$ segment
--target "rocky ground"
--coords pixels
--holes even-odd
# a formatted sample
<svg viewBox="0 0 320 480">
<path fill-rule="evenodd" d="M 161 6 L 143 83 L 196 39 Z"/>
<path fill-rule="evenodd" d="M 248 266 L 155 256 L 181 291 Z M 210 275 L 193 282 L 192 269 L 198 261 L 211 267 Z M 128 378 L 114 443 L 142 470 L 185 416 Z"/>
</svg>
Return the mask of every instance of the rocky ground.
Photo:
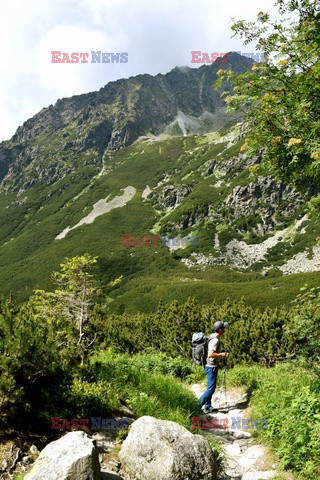
<svg viewBox="0 0 320 480">
<path fill-rule="evenodd" d="M 261 480 L 274 478 L 277 475 L 275 463 L 270 465 L 270 461 L 266 447 L 256 443 L 253 437 L 253 428 L 244 428 L 250 416 L 246 394 L 242 393 L 237 390 L 228 390 L 226 394 L 219 392 L 213 397 L 212 406 L 219 408 L 219 412 L 204 415 L 200 418 L 207 419 L 212 424 L 227 428 L 214 428 L 202 430 L 205 436 L 217 439 L 221 442 L 225 458 L 223 462 L 223 471 L 217 480 Z M 203 385 L 193 385 L 192 389 L 198 398 L 204 391 Z M 219 419 L 213 423 L 212 419 Z"/>
<path fill-rule="evenodd" d="M 209 424 L 224 426 L 229 428 L 217 428 L 203 429 L 204 436 L 218 440 L 222 446 L 224 459 L 222 463 L 222 470 L 217 480 L 263 480 L 278 477 L 277 464 L 274 457 L 266 446 L 258 443 L 254 435 L 255 427 L 251 428 L 245 428 L 248 424 L 248 420 L 251 416 L 246 393 L 238 389 L 229 389 L 225 392 L 218 390 L 212 400 L 212 406 L 218 409 L 218 413 L 213 413 L 201 416 L 202 427 Z M 196 384 L 192 386 L 192 390 L 199 399 L 206 388 L 203 384 Z M 281 479 L 294 480 L 291 474 L 281 472 Z M 240 423 L 241 428 L 238 428 Z"/>
<path fill-rule="evenodd" d="M 223 453 L 222 469 L 217 480 L 263 480 L 275 478 L 280 478 L 276 462 L 274 457 L 266 446 L 259 443 L 254 436 L 255 428 L 236 428 L 240 424 L 244 427 L 246 420 L 251 418 L 246 394 L 238 389 L 228 389 L 226 393 L 219 390 L 213 398 L 212 404 L 219 412 L 200 416 L 202 426 L 214 425 L 227 426 L 229 428 L 209 428 L 203 429 L 203 435 L 208 438 L 213 438 L 221 442 Z M 102 480 L 128 480 L 125 473 L 121 471 L 116 450 L 112 450 L 104 458 L 102 465 Z M 199 399 L 206 387 L 202 384 L 195 384 L 191 389 Z M 294 480 L 291 474 L 281 472 L 281 479 Z"/>
<path fill-rule="evenodd" d="M 222 468 L 217 480 L 262 480 L 276 478 L 286 480 L 295 480 L 290 473 L 283 473 L 279 476 L 278 467 L 273 455 L 266 446 L 258 442 L 254 434 L 256 427 L 248 425 L 248 419 L 251 419 L 250 409 L 246 393 L 239 389 L 229 389 L 225 392 L 220 390 L 212 398 L 212 405 L 218 410 L 208 415 L 203 414 L 193 420 L 194 425 L 202 426 L 203 435 L 208 439 L 213 438 L 221 444 L 223 457 Z M 117 440 L 118 431 L 111 429 L 93 433 L 94 438 L 100 451 L 101 480 L 129 480 L 128 476 L 122 471 L 118 455 L 120 448 L 120 444 Z M 16 474 L 28 470 L 39 452 L 34 444 L 26 454 L 27 449 L 15 449 L 15 445 L 11 444 L 11 455 L 2 464 L 2 475 L 0 470 L 0 479 L 15 478 Z M 191 388 L 195 395 L 199 398 L 205 390 L 205 384 L 194 384 Z M 129 410 L 125 412 L 129 423 L 134 422 Z"/>
</svg>

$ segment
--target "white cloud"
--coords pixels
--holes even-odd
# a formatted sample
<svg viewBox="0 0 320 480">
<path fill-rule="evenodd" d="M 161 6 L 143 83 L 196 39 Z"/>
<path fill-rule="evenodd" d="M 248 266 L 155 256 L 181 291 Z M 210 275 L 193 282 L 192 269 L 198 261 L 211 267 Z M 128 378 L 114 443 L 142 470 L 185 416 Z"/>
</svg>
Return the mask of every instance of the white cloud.
<svg viewBox="0 0 320 480">
<path fill-rule="evenodd" d="M 230 0 L 153 0 L 82 0 L 12 0 L 1 5 L 0 40 L 3 45 L 0 68 L 0 140 L 11 136 L 19 125 L 42 108 L 54 102 L 59 98 L 97 90 L 112 80 L 142 73 L 165 73 L 177 65 L 195 66 L 191 63 L 191 50 L 226 52 L 230 50 L 253 51 L 252 47 L 243 47 L 240 39 L 230 39 L 232 32 L 228 24 L 230 17 L 245 18 L 254 21 L 258 10 L 270 10 L 270 0 L 260 0 L 259 5 L 253 0 L 240 1 Z M 51 64 L 51 50 L 60 50 L 66 52 L 100 50 L 106 52 L 129 52 L 128 64 Z"/>
<path fill-rule="evenodd" d="M 91 64 L 91 51 L 103 48 L 105 52 L 116 52 L 119 44 L 118 40 L 110 34 L 109 35 L 101 30 L 94 30 L 90 31 L 89 28 L 69 25 L 65 25 L 55 27 L 46 34 L 39 42 L 36 49 L 36 66 L 35 71 L 45 88 L 52 91 L 58 96 L 70 96 L 74 94 L 81 94 L 84 90 L 86 91 L 92 87 L 92 73 L 95 68 L 104 68 L 105 65 L 97 65 Z M 88 63 L 52 63 L 52 51 L 58 51 L 68 53 L 70 58 L 72 52 L 85 53 L 89 53 Z M 123 36 L 121 32 L 118 38 Z M 57 58 L 62 58 L 62 54 Z"/>
</svg>

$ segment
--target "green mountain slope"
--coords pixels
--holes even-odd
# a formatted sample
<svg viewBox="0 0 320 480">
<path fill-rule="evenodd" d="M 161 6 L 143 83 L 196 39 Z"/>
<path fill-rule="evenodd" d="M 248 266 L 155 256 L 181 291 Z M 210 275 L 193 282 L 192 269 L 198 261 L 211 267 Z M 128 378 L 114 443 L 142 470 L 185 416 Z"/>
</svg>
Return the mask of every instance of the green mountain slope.
<svg viewBox="0 0 320 480">
<path fill-rule="evenodd" d="M 204 303 L 244 296 L 249 303 L 258 306 L 288 304 L 305 282 L 314 285 L 319 283 L 318 247 L 319 225 L 305 216 L 302 198 L 288 186 L 276 184 L 271 177 L 256 177 L 252 167 L 260 161 L 259 157 L 248 159 L 240 150 L 244 133 L 242 125 L 235 120 L 218 132 L 216 128 L 231 120 L 211 89 L 216 70 L 215 65 L 194 70 L 175 69 L 165 76 L 141 76 L 108 84 L 101 93 L 108 92 L 108 103 L 98 102 L 99 93 L 65 99 L 26 122 L 11 140 L 0 145 L 0 162 L 2 177 L 0 196 L 0 269 L 1 291 L 7 294 L 11 289 L 21 299 L 27 298 L 34 288 L 51 289 L 50 273 L 58 268 L 64 258 L 88 252 L 99 257 L 99 275 L 103 286 L 123 274 L 123 281 L 112 290 L 106 290 L 106 299 L 111 311 L 148 311 L 155 308 L 159 301 L 183 300 L 192 295 Z M 167 89 L 167 99 L 171 97 L 172 114 L 166 115 L 158 88 Z M 143 235 L 158 236 L 158 245 L 138 246 Z M 178 245 L 164 245 L 160 234 L 179 237 Z M 178 246 L 186 235 L 197 236 L 197 245 Z M 136 237 L 134 246 L 122 246 L 123 233 Z M 121 135 L 116 134 L 119 115 L 123 117 L 123 129 Z M 159 102 L 153 111 L 149 99 Z M 204 77 L 210 92 L 204 93 Z M 196 95 L 203 103 L 203 107 L 196 102 Z"/>
</svg>

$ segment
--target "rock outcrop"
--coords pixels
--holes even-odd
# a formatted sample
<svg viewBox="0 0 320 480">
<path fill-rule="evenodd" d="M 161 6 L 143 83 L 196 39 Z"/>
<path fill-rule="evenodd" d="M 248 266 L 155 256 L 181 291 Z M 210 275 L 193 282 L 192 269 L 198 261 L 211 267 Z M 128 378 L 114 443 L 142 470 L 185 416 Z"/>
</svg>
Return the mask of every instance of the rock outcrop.
<svg viewBox="0 0 320 480">
<path fill-rule="evenodd" d="M 147 132 L 156 135 L 163 133 L 172 122 L 180 125 L 177 134 L 208 131 L 220 128 L 231 120 L 235 116 L 226 112 L 225 102 L 220 95 L 221 91 L 212 89 L 212 85 L 217 78 L 216 73 L 220 68 L 219 64 L 210 64 L 197 69 L 186 67 L 182 68 L 176 67 L 170 73 L 153 76 L 146 74 L 110 82 L 98 91 L 59 100 L 55 104 L 43 109 L 19 127 L 11 140 L 0 143 L 0 189 L 12 191 L 27 190 L 36 184 L 44 182 L 50 185 L 63 178 L 80 167 L 89 165 L 95 168 L 100 168 L 104 152 L 113 152 L 131 144 Z M 234 52 L 229 54 L 228 61 L 236 72 L 242 73 L 251 68 L 252 60 L 241 56 Z"/>
<path fill-rule="evenodd" d="M 159 207 L 163 210 L 170 209 L 174 209 L 178 207 L 184 200 L 192 190 L 190 186 L 186 185 L 168 185 L 163 188 L 162 191 L 157 200 Z"/>
<path fill-rule="evenodd" d="M 119 456 L 124 470 L 128 473 L 130 477 L 139 480 L 216 480 L 216 471 L 212 450 L 208 442 L 201 435 L 194 435 L 183 427 L 171 421 L 161 420 L 148 416 L 143 416 L 133 423 L 128 436 L 123 443 Z"/>
<path fill-rule="evenodd" d="M 68 433 L 58 440 L 50 443 L 42 450 L 31 471 L 25 476 L 25 480 L 101 480 L 98 450 L 94 442 L 84 431 L 75 431 Z"/>
</svg>

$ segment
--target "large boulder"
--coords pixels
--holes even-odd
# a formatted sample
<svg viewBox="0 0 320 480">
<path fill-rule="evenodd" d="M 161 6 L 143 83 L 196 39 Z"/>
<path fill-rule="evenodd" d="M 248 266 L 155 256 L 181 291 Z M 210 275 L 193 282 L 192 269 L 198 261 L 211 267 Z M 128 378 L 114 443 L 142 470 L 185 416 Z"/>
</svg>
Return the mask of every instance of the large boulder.
<svg viewBox="0 0 320 480">
<path fill-rule="evenodd" d="M 76 431 L 68 433 L 60 439 L 49 444 L 42 450 L 31 471 L 25 476 L 25 480 L 100 480 L 101 478 L 98 451 L 93 440 L 89 438 L 85 432 L 81 431 Z"/>
<path fill-rule="evenodd" d="M 213 453 L 209 444 L 202 436 L 193 434 L 175 422 L 157 419 L 149 416 L 143 416 L 133 423 L 127 436 L 122 445 L 120 453 L 121 466 L 131 478 L 138 480 L 216 480 L 216 470 Z"/>
</svg>

